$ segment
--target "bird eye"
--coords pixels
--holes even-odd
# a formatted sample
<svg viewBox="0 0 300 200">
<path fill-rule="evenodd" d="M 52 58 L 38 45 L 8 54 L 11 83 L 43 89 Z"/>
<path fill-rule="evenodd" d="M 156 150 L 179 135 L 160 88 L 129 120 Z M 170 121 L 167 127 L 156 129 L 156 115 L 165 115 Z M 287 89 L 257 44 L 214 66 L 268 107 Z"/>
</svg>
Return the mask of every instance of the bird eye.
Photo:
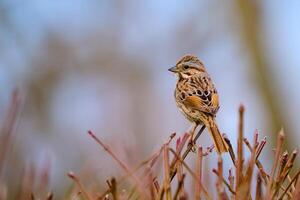
<svg viewBox="0 0 300 200">
<path fill-rule="evenodd" d="M 187 65 L 182 66 L 185 68 L 183 69 L 188 69 L 190 67 Z"/>
</svg>

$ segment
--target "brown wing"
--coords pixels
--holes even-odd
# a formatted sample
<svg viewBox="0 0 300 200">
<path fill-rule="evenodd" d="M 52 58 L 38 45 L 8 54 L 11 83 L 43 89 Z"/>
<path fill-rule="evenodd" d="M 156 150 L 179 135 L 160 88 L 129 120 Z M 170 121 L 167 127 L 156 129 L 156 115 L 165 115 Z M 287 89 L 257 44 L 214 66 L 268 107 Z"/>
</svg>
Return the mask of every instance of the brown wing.
<svg viewBox="0 0 300 200">
<path fill-rule="evenodd" d="M 186 82 L 185 87 L 185 95 L 181 99 L 183 104 L 188 107 L 197 110 L 208 113 L 214 115 L 215 115 L 219 108 L 219 100 L 217 92 L 212 82 L 207 73 L 202 73 L 198 76 L 192 77 Z"/>
<path fill-rule="evenodd" d="M 194 95 L 188 96 L 181 102 L 187 107 L 207 113 L 215 115 L 219 107 L 218 99 L 218 95 L 214 93 L 215 94 L 211 94 L 208 96 L 202 96 Z"/>
</svg>

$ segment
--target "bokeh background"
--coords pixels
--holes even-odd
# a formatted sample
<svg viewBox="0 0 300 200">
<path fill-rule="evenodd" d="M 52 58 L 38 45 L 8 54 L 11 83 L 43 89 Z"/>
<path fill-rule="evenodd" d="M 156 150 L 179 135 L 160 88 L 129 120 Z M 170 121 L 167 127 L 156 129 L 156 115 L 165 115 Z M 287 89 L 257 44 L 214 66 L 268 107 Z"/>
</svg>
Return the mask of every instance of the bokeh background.
<svg viewBox="0 0 300 200">
<path fill-rule="evenodd" d="M 46 175 L 50 182 L 49 188 L 62 196 L 70 183 L 65 174 L 70 170 L 85 173 L 85 176 L 93 178 L 94 182 L 118 173 L 117 165 L 86 133 L 90 128 L 117 152 L 127 163 L 136 163 L 159 147 L 173 131 L 180 135 L 192 127 L 177 110 L 173 95 L 176 78 L 166 70 L 175 64 L 182 55 L 189 53 L 199 56 L 205 64 L 217 87 L 220 95 L 221 106 L 217 119 L 220 129 L 235 142 L 237 133 L 238 106 L 242 103 L 246 106 L 245 131 L 247 137 L 251 138 L 254 131 L 258 128 L 261 137 L 267 136 L 270 147 L 274 144 L 277 132 L 283 126 L 287 136 L 286 148 L 299 147 L 299 131 L 298 113 L 300 113 L 300 55 L 300 1 L 283 2 L 275 0 L 257 1 L 234 0 L 225 2 L 216 0 L 190 1 L 89 0 L 38 1 L 0 0 L 0 118 L 3 125 L 13 90 L 18 87 L 22 102 L 21 109 L 14 132 L 10 150 L 6 157 L 1 180 L 12 188 L 18 184 L 22 173 L 27 168 L 34 166 L 42 172 L 48 171 Z M 208 146 L 212 143 L 207 133 L 203 134 L 200 139 L 204 146 Z M 271 151 L 263 153 L 266 159 Z"/>
</svg>

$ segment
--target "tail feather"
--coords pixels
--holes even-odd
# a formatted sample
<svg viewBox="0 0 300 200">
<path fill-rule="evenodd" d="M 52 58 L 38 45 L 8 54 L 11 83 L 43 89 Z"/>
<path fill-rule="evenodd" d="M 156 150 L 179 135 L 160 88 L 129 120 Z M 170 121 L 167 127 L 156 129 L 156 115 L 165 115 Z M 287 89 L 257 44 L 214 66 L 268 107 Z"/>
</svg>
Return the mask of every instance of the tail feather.
<svg viewBox="0 0 300 200">
<path fill-rule="evenodd" d="M 223 138 L 219 130 L 215 121 L 214 117 L 210 116 L 209 116 L 207 121 L 205 122 L 204 123 L 211 135 L 214 142 L 214 145 L 216 150 L 218 154 L 221 154 L 225 152 L 228 152 L 228 146 L 227 144 Z"/>
</svg>

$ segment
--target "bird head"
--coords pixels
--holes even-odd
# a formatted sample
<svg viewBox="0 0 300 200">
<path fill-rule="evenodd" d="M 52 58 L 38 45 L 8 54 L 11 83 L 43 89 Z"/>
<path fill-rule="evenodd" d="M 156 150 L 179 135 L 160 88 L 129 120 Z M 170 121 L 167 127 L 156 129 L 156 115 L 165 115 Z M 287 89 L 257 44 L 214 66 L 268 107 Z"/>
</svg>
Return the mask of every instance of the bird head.
<svg viewBox="0 0 300 200">
<path fill-rule="evenodd" d="M 177 74 L 179 77 L 180 78 L 187 78 L 196 74 L 198 74 L 201 72 L 205 72 L 205 69 L 203 64 L 196 56 L 190 55 L 185 55 L 179 60 L 175 66 L 168 69 L 170 71 Z"/>
</svg>

